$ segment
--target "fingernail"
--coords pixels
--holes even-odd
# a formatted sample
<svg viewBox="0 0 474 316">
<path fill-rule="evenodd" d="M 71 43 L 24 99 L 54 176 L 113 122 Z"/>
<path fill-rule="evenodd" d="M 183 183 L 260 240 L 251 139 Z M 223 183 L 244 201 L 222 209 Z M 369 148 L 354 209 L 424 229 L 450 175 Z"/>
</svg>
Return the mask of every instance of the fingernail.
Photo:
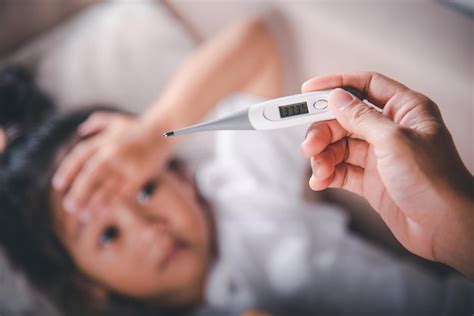
<svg viewBox="0 0 474 316">
<path fill-rule="evenodd" d="M 341 88 L 336 89 L 330 93 L 329 98 L 329 103 L 334 105 L 338 108 L 342 108 L 346 106 L 353 100 L 353 96 L 349 93 Z"/>
<path fill-rule="evenodd" d="M 302 84 L 301 89 L 303 91 L 305 91 L 306 87 L 311 79 L 310 79 L 306 81 Z"/>
<path fill-rule="evenodd" d="M 314 175 L 317 175 L 320 163 L 319 160 L 315 159 L 316 158 L 312 158 L 311 161 L 311 165 L 313 172 Z"/>
</svg>

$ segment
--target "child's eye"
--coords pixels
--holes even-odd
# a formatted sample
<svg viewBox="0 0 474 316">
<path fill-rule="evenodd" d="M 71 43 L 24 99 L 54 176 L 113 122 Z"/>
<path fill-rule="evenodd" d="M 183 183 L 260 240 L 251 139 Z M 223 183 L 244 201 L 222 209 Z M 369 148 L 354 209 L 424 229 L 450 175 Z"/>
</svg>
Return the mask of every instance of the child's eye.
<svg viewBox="0 0 474 316">
<path fill-rule="evenodd" d="M 112 242 L 116 240 L 119 236 L 119 231 L 117 227 L 113 226 L 109 226 L 105 228 L 105 229 L 102 233 L 99 241 L 101 246 L 104 247 L 108 245 Z"/>
<path fill-rule="evenodd" d="M 146 204 L 150 198 L 156 190 L 157 186 L 157 181 L 151 181 L 147 183 L 138 194 L 137 197 L 137 201 L 141 204 Z"/>
</svg>

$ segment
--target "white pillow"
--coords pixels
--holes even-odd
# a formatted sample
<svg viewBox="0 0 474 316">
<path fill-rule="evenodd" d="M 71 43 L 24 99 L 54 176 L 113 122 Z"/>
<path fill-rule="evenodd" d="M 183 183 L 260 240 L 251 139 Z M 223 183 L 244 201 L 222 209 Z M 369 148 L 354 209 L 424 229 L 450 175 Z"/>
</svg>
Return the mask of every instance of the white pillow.
<svg viewBox="0 0 474 316">
<path fill-rule="evenodd" d="M 164 5 L 154 1 L 138 0 L 136 1 L 107 1 L 92 7 L 54 33 L 53 38 L 48 40 L 48 47 L 42 51 L 37 66 L 39 85 L 52 96 L 62 108 L 70 109 L 83 105 L 89 105 L 98 103 L 112 105 L 137 113 L 146 108 L 160 92 L 184 57 L 195 47 L 192 38 Z"/>
</svg>

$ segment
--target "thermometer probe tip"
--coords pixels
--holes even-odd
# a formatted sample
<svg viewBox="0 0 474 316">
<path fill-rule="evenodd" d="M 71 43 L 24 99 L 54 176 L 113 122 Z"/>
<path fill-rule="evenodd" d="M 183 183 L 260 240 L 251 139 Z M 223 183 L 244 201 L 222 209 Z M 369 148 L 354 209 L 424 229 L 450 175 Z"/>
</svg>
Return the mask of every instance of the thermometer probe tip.
<svg viewBox="0 0 474 316">
<path fill-rule="evenodd" d="M 173 136 L 174 136 L 174 132 L 172 131 L 168 132 L 167 132 L 163 134 L 163 137 L 167 138 Z"/>
</svg>

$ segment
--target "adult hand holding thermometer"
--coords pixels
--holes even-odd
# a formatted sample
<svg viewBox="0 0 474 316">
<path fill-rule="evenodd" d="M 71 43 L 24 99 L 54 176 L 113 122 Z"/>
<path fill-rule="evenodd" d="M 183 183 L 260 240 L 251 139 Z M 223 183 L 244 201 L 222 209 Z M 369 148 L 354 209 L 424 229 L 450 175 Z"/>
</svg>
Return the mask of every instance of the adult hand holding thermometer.
<svg viewBox="0 0 474 316">
<path fill-rule="evenodd" d="M 329 108 L 337 119 L 312 124 L 301 147 L 303 155 L 310 158 L 313 173 L 308 185 L 314 190 L 322 190 L 328 188 L 341 188 L 363 196 L 380 215 L 397 239 L 409 250 L 419 256 L 448 264 L 474 280 L 474 178 L 462 161 L 437 105 L 426 96 L 407 87 L 402 84 L 379 73 L 364 72 L 329 75 L 316 77 L 304 83 L 302 90 L 306 92 L 335 88 L 346 84 L 360 90 L 373 107 L 367 107 L 366 103 L 341 89 L 335 89 L 329 97 Z"/>
<path fill-rule="evenodd" d="M 335 117 L 328 108 L 328 97 L 332 90 L 325 90 L 294 95 L 273 99 L 252 105 L 247 109 L 219 119 L 168 132 L 162 136 L 168 137 L 197 132 L 223 130 L 263 130 L 283 128 L 334 119 Z M 350 88 L 345 88 L 345 90 L 362 99 L 361 95 L 357 90 Z"/>
</svg>

